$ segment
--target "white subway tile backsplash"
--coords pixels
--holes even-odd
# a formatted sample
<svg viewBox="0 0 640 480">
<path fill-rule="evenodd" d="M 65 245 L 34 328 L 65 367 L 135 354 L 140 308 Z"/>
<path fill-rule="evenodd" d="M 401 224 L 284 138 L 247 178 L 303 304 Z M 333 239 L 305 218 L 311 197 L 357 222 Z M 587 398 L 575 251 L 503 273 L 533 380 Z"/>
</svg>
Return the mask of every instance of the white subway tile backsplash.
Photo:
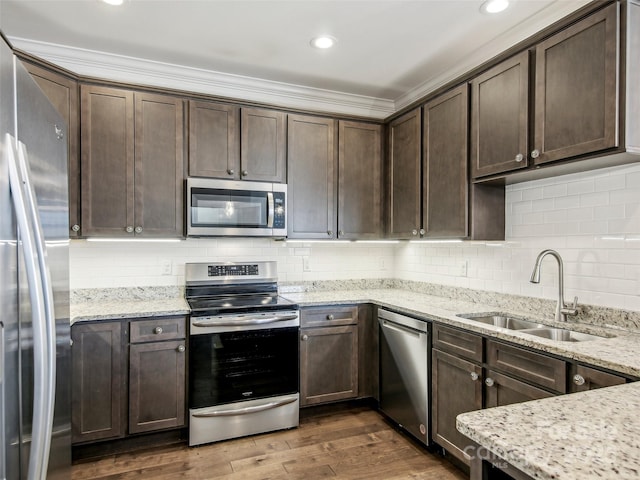
<svg viewBox="0 0 640 480">
<path fill-rule="evenodd" d="M 395 278 L 552 299 L 557 297 L 557 267 L 551 259 L 544 260 L 541 285 L 530 284 L 529 279 L 537 253 L 546 248 L 557 249 L 565 261 L 565 285 L 567 302 L 574 295 L 579 295 L 579 302 L 640 311 L 640 164 L 617 167 L 506 186 L 506 242 L 467 242 L 452 244 L 413 243 L 385 244 L 333 243 L 290 243 L 265 239 L 237 239 L 233 238 L 191 239 L 177 243 L 103 243 L 72 240 L 70 250 L 71 288 L 128 287 L 154 285 L 184 285 L 184 264 L 188 262 L 238 260 L 277 260 L 280 281 L 302 281 L 369 278 Z M 171 261 L 171 275 L 162 275 L 162 264 Z M 302 259 L 307 256 L 312 271 L 304 271 Z M 467 261 L 467 275 L 462 277 L 460 265 Z"/>
</svg>

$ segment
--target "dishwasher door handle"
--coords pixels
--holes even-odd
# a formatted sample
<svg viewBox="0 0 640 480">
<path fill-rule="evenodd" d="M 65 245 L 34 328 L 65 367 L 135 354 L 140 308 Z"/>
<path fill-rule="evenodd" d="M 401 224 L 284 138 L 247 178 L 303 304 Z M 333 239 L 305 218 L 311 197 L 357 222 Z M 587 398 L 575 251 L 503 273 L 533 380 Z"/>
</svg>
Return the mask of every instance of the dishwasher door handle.
<svg viewBox="0 0 640 480">
<path fill-rule="evenodd" d="M 418 338 L 422 335 L 426 333 L 401 324 L 396 323 L 385 319 L 381 319 L 382 326 L 387 328 L 409 334 Z"/>
</svg>

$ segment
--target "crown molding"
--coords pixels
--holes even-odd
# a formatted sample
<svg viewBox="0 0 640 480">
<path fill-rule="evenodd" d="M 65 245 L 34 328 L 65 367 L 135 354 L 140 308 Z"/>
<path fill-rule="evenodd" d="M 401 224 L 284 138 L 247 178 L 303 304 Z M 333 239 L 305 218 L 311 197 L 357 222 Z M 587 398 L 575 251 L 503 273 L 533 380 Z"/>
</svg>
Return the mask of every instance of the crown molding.
<svg viewBox="0 0 640 480">
<path fill-rule="evenodd" d="M 155 61 L 15 37 L 8 37 L 14 47 L 64 68 L 79 75 L 100 78 L 108 80 L 189 91 L 240 100 L 256 102 L 298 109 L 356 116 L 378 119 L 384 119 L 395 112 L 394 100 L 346 93 L 291 84 Z"/>
<path fill-rule="evenodd" d="M 495 57 L 511 47 L 516 45 L 591 2 L 591 0 L 576 0 L 570 1 L 556 0 L 556 2 L 539 11 L 537 14 L 495 38 L 489 42 L 478 47 L 454 68 L 440 75 L 435 76 L 425 81 L 413 89 L 395 99 L 394 104 L 395 110 L 399 111 L 438 89 L 454 81 L 470 71 Z"/>
</svg>

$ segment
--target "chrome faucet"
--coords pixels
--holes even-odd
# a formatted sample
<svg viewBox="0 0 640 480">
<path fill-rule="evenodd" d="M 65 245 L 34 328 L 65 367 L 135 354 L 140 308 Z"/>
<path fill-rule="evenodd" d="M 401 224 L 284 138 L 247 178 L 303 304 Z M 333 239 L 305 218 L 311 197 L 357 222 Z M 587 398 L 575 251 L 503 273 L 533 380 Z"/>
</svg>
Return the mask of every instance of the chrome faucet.
<svg viewBox="0 0 640 480">
<path fill-rule="evenodd" d="M 535 262 L 534 269 L 531 275 L 530 282 L 533 283 L 540 283 L 540 278 L 541 262 L 546 255 L 552 255 L 558 262 L 559 273 L 558 286 L 559 284 L 558 299 L 555 314 L 555 320 L 567 322 L 567 315 L 575 316 L 578 312 L 577 305 L 578 296 L 574 297 L 574 301 L 572 306 L 568 307 L 564 302 L 563 266 L 563 262 L 559 253 L 554 250 L 546 249 L 539 254 Z"/>
</svg>

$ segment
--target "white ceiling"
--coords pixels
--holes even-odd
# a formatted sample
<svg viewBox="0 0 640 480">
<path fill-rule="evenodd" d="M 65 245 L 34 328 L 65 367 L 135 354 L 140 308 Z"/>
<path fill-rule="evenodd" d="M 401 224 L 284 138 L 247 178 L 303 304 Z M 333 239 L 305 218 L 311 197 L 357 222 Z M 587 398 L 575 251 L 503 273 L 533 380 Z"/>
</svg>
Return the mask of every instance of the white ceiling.
<svg viewBox="0 0 640 480">
<path fill-rule="evenodd" d="M 128 0 L 120 7 L 109 6 L 98 0 L 0 0 L 0 28 L 17 47 L 47 57 L 45 46 L 81 48 L 66 56 L 85 54 L 87 50 L 112 54 L 123 61 L 128 57 L 277 82 L 308 88 L 341 92 L 353 96 L 365 96 L 391 103 L 397 108 L 489 58 L 570 12 L 586 4 L 588 0 L 512 0 L 512 6 L 505 12 L 491 16 L 479 12 L 482 0 L 287 0 Z M 326 51 L 310 48 L 309 40 L 320 33 L 327 33 L 339 39 L 336 48 Z"/>
</svg>

